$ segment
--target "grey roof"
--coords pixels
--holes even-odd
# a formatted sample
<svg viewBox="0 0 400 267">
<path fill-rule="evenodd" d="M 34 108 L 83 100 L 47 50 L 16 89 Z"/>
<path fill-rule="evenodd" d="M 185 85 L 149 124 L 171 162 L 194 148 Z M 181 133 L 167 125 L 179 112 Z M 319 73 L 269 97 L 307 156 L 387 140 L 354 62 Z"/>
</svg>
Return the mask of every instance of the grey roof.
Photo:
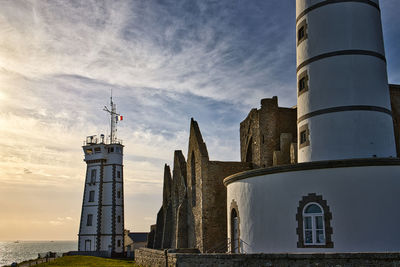
<svg viewBox="0 0 400 267">
<path fill-rule="evenodd" d="M 147 238 L 148 234 L 147 232 L 132 232 L 127 235 L 132 239 L 133 242 L 147 242 Z"/>
</svg>

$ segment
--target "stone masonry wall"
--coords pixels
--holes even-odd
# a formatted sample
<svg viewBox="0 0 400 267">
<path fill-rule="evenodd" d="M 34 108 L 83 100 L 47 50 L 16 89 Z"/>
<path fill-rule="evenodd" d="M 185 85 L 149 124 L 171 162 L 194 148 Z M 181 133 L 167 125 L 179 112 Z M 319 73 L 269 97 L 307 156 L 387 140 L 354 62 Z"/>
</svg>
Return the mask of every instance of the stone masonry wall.
<svg viewBox="0 0 400 267">
<path fill-rule="evenodd" d="M 188 246 L 192 248 L 197 248 L 203 251 L 203 206 L 203 200 L 202 195 L 203 181 L 206 179 L 209 159 L 206 146 L 202 138 L 198 123 L 192 119 L 191 123 L 187 161 L 187 173 L 188 191 L 187 189 L 188 199 Z"/>
<path fill-rule="evenodd" d="M 223 183 L 223 179 L 232 174 L 251 169 L 251 163 L 233 162 L 210 161 L 208 164 L 208 169 L 207 180 L 203 180 L 202 200 L 203 216 L 203 252 L 223 252 L 227 251 L 226 245 L 227 243 L 227 221 L 226 212 L 227 208 L 226 206 L 227 190 Z"/>
<path fill-rule="evenodd" d="M 172 212 L 173 222 L 172 227 L 171 248 L 185 248 L 188 246 L 187 243 L 187 194 L 186 190 L 187 186 L 186 162 L 181 150 L 174 151 L 174 165 L 173 169 L 172 190 L 171 199 L 172 197 Z"/>
<path fill-rule="evenodd" d="M 135 261 L 138 265 L 143 266 L 166 266 L 166 254 L 164 250 L 160 250 L 144 248 L 140 248 L 135 250 Z"/>
<path fill-rule="evenodd" d="M 260 145 L 261 139 L 260 141 L 259 118 L 259 111 L 256 109 L 252 109 L 249 113 L 245 120 L 240 123 L 240 135 L 241 157 L 241 162 L 251 162 L 256 166 L 260 166 L 261 159 L 260 158 Z"/>
<path fill-rule="evenodd" d="M 167 248 L 198 248 L 201 252 L 210 251 L 226 251 L 226 240 L 227 236 L 226 229 L 226 188 L 223 184 L 223 179 L 232 174 L 251 169 L 252 164 L 244 162 L 231 162 L 209 161 L 207 148 L 202 138 L 197 122 L 192 119 L 191 123 L 187 163 L 181 151 L 174 151 L 174 165 L 172 179 L 169 166 L 165 164 L 164 173 L 163 204 L 158 214 L 154 240 L 152 248 L 158 249 Z"/>
<path fill-rule="evenodd" d="M 400 253 L 345 253 L 313 254 L 221 254 L 205 254 L 183 253 L 171 253 L 141 248 L 135 251 L 135 259 L 136 263 L 142 266 L 169 266 L 190 267 L 201 266 L 205 267 L 218 266 L 241 267 L 252 267 L 265 266 L 284 267 L 288 266 L 295 267 L 304 267 L 317 266 L 334 267 L 338 266 L 342 267 L 373 266 L 391 267 L 400 265 Z"/>
<path fill-rule="evenodd" d="M 252 109 L 244 121 L 241 122 L 240 127 L 240 137 L 241 159 L 242 162 L 252 162 L 255 168 L 266 167 L 273 166 L 273 151 L 280 151 L 280 138 L 282 133 L 288 133 L 292 134 L 293 138 L 292 142 L 296 142 L 297 136 L 297 108 L 282 108 L 278 106 L 278 98 L 275 96 L 272 98 L 261 99 L 261 109 Z"/>
<path fill-rule="evenodd" d="M 165 164 L 164 170 L 164 174 L 163 197 L 163 206 L 162 206 L 164 218 L 163 219 L 164 226 L 163 227 L 163 236 L 162 241 L 161 248 L 171 248 L 171 243 L 173 232 L 172 232 L 174 221 L 172 209 L 172 197 L 171 199 L 172 191 L 172 180 L 170 168 L 167 164 Z"/>
<path fill-rule="evenodd" d="M 280 146 L 279 139 L 280 135 L 279 128 L 279 113 L 278 100 L 276 96 L 271 99 L 261 99 L 261 108 L 259 111 L 259 129 L 260 141 L 258 145 L 260 146 L 260 162 L 257 167 L 266 167 L 273 166 L 273 151 L 279 150 Z"/>
</svg>

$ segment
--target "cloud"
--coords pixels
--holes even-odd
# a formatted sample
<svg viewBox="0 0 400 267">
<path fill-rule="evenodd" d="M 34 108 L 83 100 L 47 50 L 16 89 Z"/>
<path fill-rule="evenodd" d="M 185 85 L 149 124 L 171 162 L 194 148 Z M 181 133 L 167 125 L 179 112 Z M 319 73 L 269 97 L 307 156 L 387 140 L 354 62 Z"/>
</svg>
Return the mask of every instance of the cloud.
<svg viewBox="0 0 400 267">
<path fill-rule="evenodd" d="M 50 224 L 56 226 L 62 225 L 70 222 L 74 220 L 70 217 L 68 216 L 66 217 L 57 217 L 56 219 L 52 220 L 49 221 Z"/>
</svg>

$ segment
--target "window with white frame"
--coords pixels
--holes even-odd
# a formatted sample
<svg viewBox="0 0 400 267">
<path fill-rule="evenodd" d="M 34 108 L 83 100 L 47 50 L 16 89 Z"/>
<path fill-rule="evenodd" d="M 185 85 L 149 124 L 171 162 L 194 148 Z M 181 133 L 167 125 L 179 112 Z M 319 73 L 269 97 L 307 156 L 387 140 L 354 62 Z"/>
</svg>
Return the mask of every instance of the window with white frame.
<svg viewBox="0 0 400 267">
<path fill-rule="evenodd" d="M 325 245 L 325 235 L 324 214 L 323 209 L 316 203 L 310 203 L 304 207 L 303 214 L 304 238 L 304 245 Z"/>
<path fill-rule="evenodd" d="M 296 217 L 297 225 L 296 232 L 298 237 L 297 248 L 334 248 L 334 243 L 332 239 L 333 231 L 332 226 L 331 228 L 332 213 L 327 202 L 322 195 L 318 195 L 315 193 L 310 193 L 307 195 L 302 197 L 298 204 Z"/>
</svg>

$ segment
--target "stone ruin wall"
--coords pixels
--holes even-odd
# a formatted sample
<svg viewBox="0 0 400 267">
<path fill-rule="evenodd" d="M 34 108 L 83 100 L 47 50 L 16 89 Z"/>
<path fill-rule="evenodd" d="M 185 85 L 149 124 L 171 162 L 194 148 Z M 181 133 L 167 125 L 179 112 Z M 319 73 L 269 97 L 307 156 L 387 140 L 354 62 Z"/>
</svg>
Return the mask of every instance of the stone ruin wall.
<svg viewBox="0 0 400 267">
<path fill-rule="evenodd" d="M 297 138 L 297 108 L 283 108 L 278 106 L 278 98 L 275 96 L 272 98 L 261 99 L 261 109 L 252 109 L 246 118 L 240 125 L 240 136 L 241 162 L 252 162 L 254 168 L 261 168 L 284 164 L 290 164 L 290 162 L 298 162 L 294 159 L 291 160 L 290 151 L 290 145 L 296 146 Z M 277 152 L 274 157 L 275 150 Z"/>
<path fill-rule="evenodd" d="M 227 216 L 226 212 L 227 208 L 226 204 L 227 192 L 226 188 L 223 183 L 223 179 L 228 176 L 239 172 L 252 169 L 250 163 L 235 162 L 208 161 L 207 178 L 203 182 L 203 187 L 201 194 L 203 215 L 202 219 L 203 223 L 203 247 L 199 250 L 204 251 L 221 252 L 226 251 L 227 237 Z"/>
<path fill-rule="evenodd" d="M 157 225 L 153 228 L 154 238 L 148 242 L 148 247 L 157 249 L 168 248 L 197 248 L 202 252 L 217 250 L 226 251 L 226 188 L 223 184 L 223 179 L 232 174 L 251 169 L 251 163 L 213 161 L 209 160 L 207 149 L 196 121 L 192 120 L 189 141 L 188 158 L 187 163 L 181 151 L 175 151 L 173 172 L 171 177 L 170 167 L 165 164 L 164 171 L 163 204 L 157 216 Z"/>
</svg>

